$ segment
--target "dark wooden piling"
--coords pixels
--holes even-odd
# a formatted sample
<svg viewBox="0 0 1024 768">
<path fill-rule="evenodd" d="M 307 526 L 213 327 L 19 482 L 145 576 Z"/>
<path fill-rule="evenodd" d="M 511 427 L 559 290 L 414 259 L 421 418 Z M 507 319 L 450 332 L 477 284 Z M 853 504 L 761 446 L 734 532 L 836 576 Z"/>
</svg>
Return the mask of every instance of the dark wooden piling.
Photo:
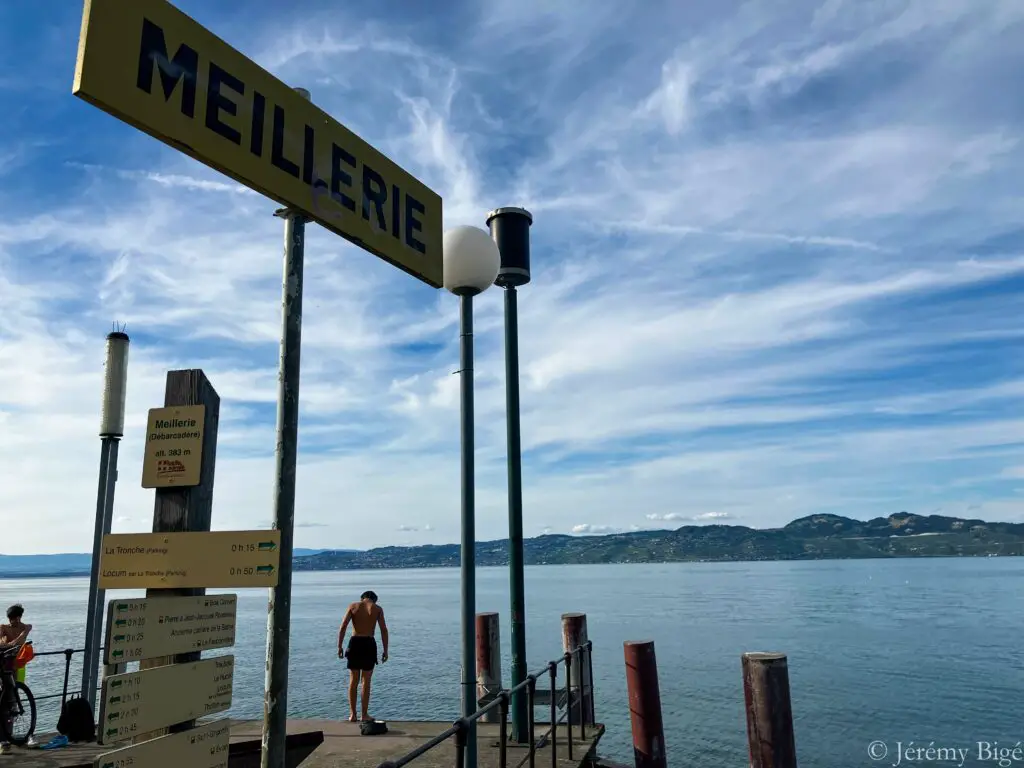
<svg viewBox="0 0 1024 768">
<path fill-rule="evenodd" d="M 654 641 L 625 641 L 624 648 L 629 704 L 633 741 L 635 768 L 667 768 L 662 713 Z"/>
<path fill-rule="evenodd" d="M 589 655 L 585 649 L 572 655 L 571 676 L 573 686 L 572 697 L 573 705 L 569 714 L 569 723 L 579 724 L 581 716 L 584 724 L 591 725 L 595 722 L 593 693 L 591 686 L 592 675 Z M 563 652 L 572 652 L 579 648 L 586 648 L 588 641 L 586 613 L 567 613 L 562 615 Z"/>
<path fill-rule="evenodd" d="M 483 706 L 502 690 L 502 668 L 500 650 L 500 636 L 499 613 L 486 612 L 476 614 L 476 646 L 477 692 L 478 700 Z M 501 716 L 498 710 L 493 710 L 482 717 L 485 722 L 499 722 Z"/>
<path fill-rule="evenodd" d="M 751 652 L 742 654 L 742 667 L 750 761 L 750 768 L 797 768 L 797 763 L 789 685 L 787 655 L 780 653 Z"/>
</svg>

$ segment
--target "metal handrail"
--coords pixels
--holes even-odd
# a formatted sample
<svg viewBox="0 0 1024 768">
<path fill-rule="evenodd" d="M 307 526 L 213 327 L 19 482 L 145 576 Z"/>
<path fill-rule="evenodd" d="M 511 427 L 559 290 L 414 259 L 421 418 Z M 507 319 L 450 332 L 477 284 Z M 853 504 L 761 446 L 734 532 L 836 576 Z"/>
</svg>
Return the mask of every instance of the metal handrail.
<svg viewBox="0 0 1024 768">
<path fill-rule="evenodd" d="M 591 701 L 593 697 L 592 641 L 566 652 L 561 658 L 550 661 L 542 670 L 528 675 L 525 680 L 513 688 L 500 690 L 495 698 L 472 715 L 456 720 L 451 727 L 399 758 L 382 762 L 376 768 L 402 768 L 453 737 L 456 739 L 456 768 L 464 768 L 466 750 L 471 725 L 496 709 L 500 711 L 499 768 L 507 768 L 507 730 L 510 698 L 525 689 L 528 697 L 528 753 L 515 768 L 521 768 L 528 760 L 530 768 L 535 768 L 536 752 L 551 740 L 551 768 L 557 768 L 557 727 L 573 711 L 572 664 L 574 657 L 580 656 L 579 670 L 582 674 L 585 659 L 589 674 Z M 549 729 L 537 740 L 535 732 L 534 712 L 537 680 L 545 673 L 549 675 L 551 691 L 550 699 L 551 721 Z M 566 672 L 566 707 L 561 717 L 557 717 L 557 681 L 558 667 L 564 663 Z M 584 710 L 584 688 L 580 684 L 579 719 L 579 741 L 585 741 L 587 714 Z M 567 757 L 573 759 L 574 740 L 571 726 L 566 729 Z"/>
<path fill-rule="evenodd" d="M 34 652 L 33 659 L 43 657 L 64 655 L 65 659 L 64 679 L 61 693 L 38 695 L 33 692 L 33 697 L 36 702 L 54 699 L 61 699 L 62 708 L 68 696 L 68 689 L 70 677 L 70 670 L 72 658 L 75 654 L 84 653 L 85 649 L 66 648 L 62 650 Z M 100 648 L 101 653 L 105 648 Z"/>
</svg>

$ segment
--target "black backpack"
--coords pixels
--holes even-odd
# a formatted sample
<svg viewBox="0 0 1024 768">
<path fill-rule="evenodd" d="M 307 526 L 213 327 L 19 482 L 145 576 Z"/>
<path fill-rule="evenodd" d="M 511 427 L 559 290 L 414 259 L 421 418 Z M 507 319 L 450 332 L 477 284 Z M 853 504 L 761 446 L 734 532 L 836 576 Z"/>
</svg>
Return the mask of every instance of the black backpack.
<svg viewBox="0 0 1024 768">
<path fill-rule="evenodd" d="M 380 721 L 363 721 L 360 725 L 360 729 L 361 735 L 367 736 L 382 735 L 387 734 L 388 730 L 386 722 Z"/>
<path fill-rule="evenodd" d="M 92 710 L 88 702 L 79 695 L 72 695 L 64 704 L 57 725 L 57 729 L 59 733 L 66 736 L 70 742 L 91 742 L 96 740 L 96 726 Z"/>
</svg>

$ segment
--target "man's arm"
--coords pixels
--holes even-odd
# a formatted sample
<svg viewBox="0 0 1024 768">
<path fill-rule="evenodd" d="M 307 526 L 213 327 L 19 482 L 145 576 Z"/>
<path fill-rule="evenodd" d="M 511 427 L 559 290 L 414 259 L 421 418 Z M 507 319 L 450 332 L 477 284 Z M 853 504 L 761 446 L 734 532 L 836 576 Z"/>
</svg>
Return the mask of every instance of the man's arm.
<svg viewBox="0 0 1024 768">
<path fill-rule="evenodd" d="M 378 615 L 378 624 L 380 628 L 383 649 L 382 654 L 382 661 L 386 661 L 388 657 L 388 649 L 389 639 L 388 630 L 382 609 L 380 609 Z"/>
<path fill-rule="evenodd" d="M 21 633 L 8 640 L 7 638 L 13 634 L 13 628 L 9 626 L 5 626 L 3 632 L 0 632 L 0 646 L 7 648 L 23 644 L 27 638 L 32 629 L 32 625 L 25 624 Z"/>
<path fill-rule="evenodd" d="M 340 627 L 338 639 L 338 654 L 339 658 L 343 658 L 344 639 L 348 626 L 351 620 L 351 614 L 352 610 L 350 605 L 344 616 L 343 621 Z"/>
</svg>

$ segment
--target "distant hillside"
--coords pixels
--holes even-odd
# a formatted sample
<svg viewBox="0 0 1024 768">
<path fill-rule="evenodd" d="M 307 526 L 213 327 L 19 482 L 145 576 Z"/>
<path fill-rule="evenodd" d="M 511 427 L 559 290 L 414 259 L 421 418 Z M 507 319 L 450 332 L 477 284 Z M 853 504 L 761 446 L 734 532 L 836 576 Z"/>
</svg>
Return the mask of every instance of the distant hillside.
<svg viewBox="0 0 1024 768">
<path fill-rule="evenodd" d="M 87 554 L 69 553 L 67 554 L 28 555 L 23 556 L 13 555 L 0 555 L 0 574 L 34 575 L 39 574 L 68 575 L 88 575 L 91 565 L 91 555 Z"/>
<path fill-rule="evenodd" d="M 69 553 L 67 554 L 20 555 L 0 555 L 0 577 L 33 577 L 88 576 L 91 568 L 91 555 L 83 553 Z M 324 551 L 320 549 L 297 548 L 293 551 L 295 557 L 312 556 Z"/>
<path fill-rule="evenodd" d="M 990 523 L 982 520 L 900 513 L 865 521 L 827 514 L 812 515 L 798 519 L 781 528 L 757 529 L 734 525 L 685 526 L 678 529 L 589 536 L 545 535 L 524 541 L 526 564 L 561 564 L 654 563 L 701 561 L 744 561 L 963 556 L 1024 556 L 1024 523 Z M 295 549 L 294 568 L 299 571 L 457 567 L 460 561 L 458 544 L 409 547 L 385 547 L 362 551 Z M 89 574 L 90 558 L 86 553 L 18 556 L 0 555 L 0 577 L 80 576 Z M 477 564 L 484 567 L 508 565 L 507 539 L 476 543 Z"/>
<path fill-rule="evenodd" d="M 955 556 L 1024 555 L 1024 523 L 990 523 L 980 520 L 901 513 L 864 521 L 824 513 L 798 519 L 781 528 L 761 529 L 730 525 L 685 526 L 678 529 L 591 536 L 546 535 L 524 541 L 526 564 L 658 563 L 696 561 L 750 561 Z M 442 567 L 457 567 L 460 561 L 458 544 L 411 547 L 386 547 L 357 552 L 328 551 L 295 560 L 295 570 L 337 570 Z M 479 566 L 507 565 L 507 540 L 476 543 L 476 559 Z"/>
</svg>

